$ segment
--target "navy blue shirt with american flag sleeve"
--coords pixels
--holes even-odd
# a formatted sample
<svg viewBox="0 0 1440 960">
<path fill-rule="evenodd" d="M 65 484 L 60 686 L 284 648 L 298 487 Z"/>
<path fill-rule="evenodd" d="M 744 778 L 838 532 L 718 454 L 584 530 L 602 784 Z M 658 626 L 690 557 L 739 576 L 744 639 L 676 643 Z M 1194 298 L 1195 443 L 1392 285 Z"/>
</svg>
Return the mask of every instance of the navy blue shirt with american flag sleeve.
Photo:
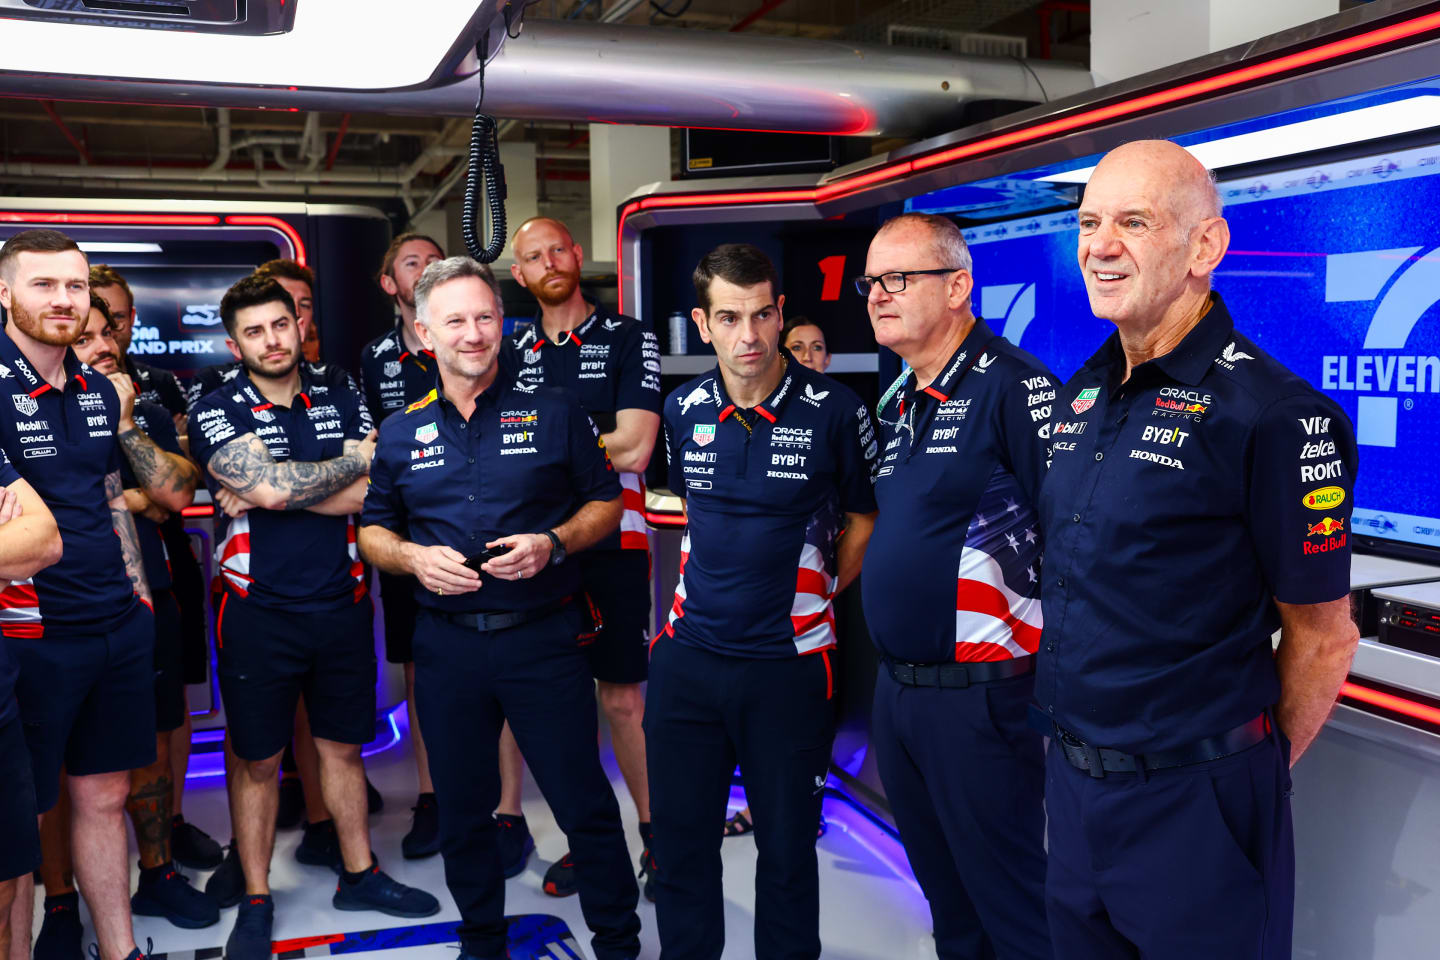
<svg viewBox="0 0 1440 960">
<path fill-rule="evenodd" d="M 880 510 L 866 553 L 862 591 L 867 624 L 879 652 L 893 661 L 913 663 L 995 661 L 1035 654 L 1041 633 L 1040 572 L 1042 549 L 1035 503 L 1046 470 L 1049 427 L 1056 384 L 1040 362 L 995 334 L 979 319 L 935 381 L 917 390 L 913 372 L 880 411 L 882 451 L 874 487 Z"/>
</svg>

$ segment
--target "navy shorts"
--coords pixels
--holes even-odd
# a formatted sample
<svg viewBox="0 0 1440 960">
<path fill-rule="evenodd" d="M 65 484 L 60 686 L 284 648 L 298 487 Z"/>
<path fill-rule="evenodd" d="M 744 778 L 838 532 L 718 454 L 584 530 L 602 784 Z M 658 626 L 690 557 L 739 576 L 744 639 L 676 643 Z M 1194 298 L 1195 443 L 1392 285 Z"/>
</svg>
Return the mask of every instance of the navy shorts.
<svg viewBox="0 0 1440 960">
<path fill-rule="evenodd" d="M 137 600 L 131 610 L 107 627 L 98 627 L 92 632 L 46 629 L 43 638 L 7 637 L 6 643 L 19 668 L 16 693 L 34 777 L 37 807 L 43 813 L 57 802 L 61 767 L 74 777 L 130 770 L 151 765 L 156 760 L 155 677 L 154 667 L 155 619 L 150 609 Z"/>
<path fill-rule="evenodd" d="M 235 754 L 246 761 L 260 761 L 279 754 L 292 739 L 298 700 L 303 695 L 314 737 L 347 744 L 364 744 L 374 738 L 377 666 L 374 652 L 373 605 L 369 597 L 335 610 L 295 612 L 264 607 L 228 590 L 223 595 L 217 616 L 218 674 L 229 736 Z"/>
<path fill-rule="evenodd" d="M 647 680 L 651 606 L 649 584 L 649 553 L 641 550 L 582 551 L 576 558 L 580 564 L 583 588 L 599 612 L 603 625 L 597 636 L 583 645 L 595 680 L 621 684 L 639 683 Z"/>
<path fill-rule="evenodd" d="M 41 858 L 33 775 L 20 719 L 16 717 L 0 725 L 0 838 L 0 883 L 23 876 L 38 868 Z"/>
<path fill-rule="evenodd" d="M 414 595 L 415 578 L 410 576 L 397 576 L 381 572 L 379 576 L 381 609 L 383 618 L 386 655 L 387 663 L 404 664 L 413 662 L 415 626 L 419 611 L 418 603 Z"/>
<path fill-rule="evenodd" d="M 160 589 L 154 595 L 156 633 L 154 653 L 156 732 L 169 732 L 182 726 L 186 717 L 182 614 L 178 604 L 171 590 Z"/>
</svg>

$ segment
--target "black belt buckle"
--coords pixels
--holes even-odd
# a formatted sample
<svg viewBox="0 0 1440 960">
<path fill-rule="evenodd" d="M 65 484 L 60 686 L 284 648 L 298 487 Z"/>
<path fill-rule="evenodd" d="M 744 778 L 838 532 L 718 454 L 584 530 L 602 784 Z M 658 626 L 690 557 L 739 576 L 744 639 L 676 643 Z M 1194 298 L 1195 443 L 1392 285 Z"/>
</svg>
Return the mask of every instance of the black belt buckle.
<svg viewBox="0 0 1440 960">
<path fill-rule="evenodd" d="M 940 688 L 940 666 L 933 665 L 911 665 L 915 685 Z"/>
</svg>

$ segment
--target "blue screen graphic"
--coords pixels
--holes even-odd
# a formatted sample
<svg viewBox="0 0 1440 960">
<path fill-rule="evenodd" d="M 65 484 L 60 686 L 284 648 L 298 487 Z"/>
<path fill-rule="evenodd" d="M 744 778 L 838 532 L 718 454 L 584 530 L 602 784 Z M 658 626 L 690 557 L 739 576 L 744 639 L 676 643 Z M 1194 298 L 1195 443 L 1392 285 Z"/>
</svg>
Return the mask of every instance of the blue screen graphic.
<svg viewBox="0 0 1440 960">
<path fill-rule="evenodd" d="M 1221 184 L 1232 235 L 1231 248 L 1213 280 L 1241 330 L 1288 367 L 1339 402 L 1355 425 L 1361 449 L 1352 529 L 1360 535 L 1440 548 L 1440 484 L 1436 480 L 1440 438 L 1440 147 L 1427 147 Z M 1073 374 L 1114 328 L 1091 315 L 1076 259 L 1075 214 L 1055 212 L 966 230 L 974 258 L 977 311 L 1013 341 L 1042 359 L 1063 379 Z"/>
</svg>

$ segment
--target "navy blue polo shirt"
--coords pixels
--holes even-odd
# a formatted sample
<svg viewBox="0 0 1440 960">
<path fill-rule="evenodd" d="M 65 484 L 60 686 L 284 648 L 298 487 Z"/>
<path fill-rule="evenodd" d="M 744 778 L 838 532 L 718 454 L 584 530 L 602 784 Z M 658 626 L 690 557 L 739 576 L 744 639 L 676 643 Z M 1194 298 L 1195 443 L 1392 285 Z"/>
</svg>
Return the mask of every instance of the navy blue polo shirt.
<svg viewBox="0 0 1440 960">
<path fill-rule="evenodd" d="M 787 363 L 778 387 L 766 400 L 749 411 L 740 410 L 727 396 L 719 368 L 689 381 L 666 399 L 663 415 L 672 491 L 686 498 L 688 523 L 682 548 L 681 577 L 665 633 L 683 643 L 734 656 L 765 659 L 812 653 L 836 644 L 829 610 L 836 583 L 835 543 L 844 513 L 868 514 L 877 509 L 870 479 L 878 444 L 869 412 L 855 393 L 836 381 L 807 369 L 782 350 Z"/>
<path fill-rule="evenodd" d="M 480 553 L 486 543 L 507 535 L 542 532 L 565 523 L 587 501 L 614 501 L 622 492 L 595 425 L 570 393 L 517 382 L 502 364 L 493 383 L 479 397 L 468 421 L 437 388 L 382 424 L 361 523 L 386 528 L 422 546 L 447 545 L 468 556 Z M 496 579 L 482 572 L 482 589 L 470 594 L 439 596 L 414 583 L 420 605 L 451 613 L 514 611 L 543 606 L 580 592 L 579 565 L 569 559 L 557 566 L 545 566 L 532 578 L 514 581 Z"/>
<path fill-rule="evenodd" d="M 102 629 L 128 613 L 135 603 L 134 587 L 125 571 L 122 550 L 105 493 L 105 476 L 120 469 L 122 457 L 115 433 L 119 417 L 119 401 L 110 381 L 66 351 L 64 366 L 67 382 L 57 390 L 40 378 L 4 329 L 0 329 L 0 444 L 17 471 L 33 486 L 55 516 L 64 546 L 63 559 L 35 575 L 32 583 L 15 583 L 0 595 L 0 633 L 25 637 Z"/>
<path fill-rule="evenodd" d="M 10 656 L 6 647 L 3 634 L 0 634 L 0 727 L 17 717 L 18 709 L 13 693 L 15 681 L 18 675 L 18 666 Z M 9 486 L 21 479 L 3 450 L 0 450 L 0 486 Z"/>
<path fill-rule="evenodd" d="M 186 394 L 187 402 L 192 405 L 201 398 L 236 379 L 244 369 L 241 361 L 235 360 L 224 364 L 201 368 L 189 384 Z M 363 398 L 355 381 L 347 371 L 335 364 L 313 364 L 302 359 L 299 364 L 302 370 L 313 382 L 323 384 L 335 390 L 348 390 Z"/>
<path fill-rule="evenodd" d="M 136 387 L 137 400 L 155 404 L 163 408 L 172 416 L 185 416 L 189 410 L 185 393 L 174 374 L 169 371 L 140 362 L 132 355 L 126 355 L 125 365 Z"/>
<path fill-rule="evenodd" d="M 155 522 L 140 514 L 132 514 L 142 555 L 143 565 L 149 586 L 154 591 L 171 589 L 172 582 L 167 554 L 159 527 Z M 174 423 L 168 409 L 153 403 L 138 401 L 135 406 L 132 416 L 138 429 L 164 451 L 182 456 Z M 139 484 L 128 459 L 122 453 L 120 467 L 122 484 L 126 489 L 139 488 Z"/>
<path fill-rule="evenodd" d="M 549 341 L 539 320 L 508 338 L 512 364 L 520 381 L 570 389 L 603 433 L 614 431 L 618 410 L 639 409 L 659 414 L 661 409 L 660 356 L 656 338 L 638 319 L 612 314 L 598 302 L 589 317 L 561 341 Z M 639 474 L 620 473 L 625 509 L 619 529 L 593 549 L 648 549 L 643 478 Z"/>
<path fill-rule="evenodd" d="M 1043 582 L 1044 626 L 1035 697 L 1056 723 L 1094 745 L 1141 753 L 1164 750 L 1229 731 L 1277 703 L 1280 691 L 1270 638 L 1281 623 L 1273 601 L 1307 605 L 1335 600 L 1349 593 L 1350 519 L 1357 455 L 1352 426 L 1339 406 L 1304 382 L 1237 331 L 1222 298 L 1213 293 L 1211 309 L 1171 353 L 1138 366 L 1123 384 L 1126 360 L 1114 333 L 1059 394 L 1052 426 L 1052 465 L 1040 495 L 1040 513 L 1046 548 Z"/>
<path fill-rule="evenodd" d="M 367 406 L 378 424 L 391 414 L 420 399 L 434 387 L 436 380 L 436 366 L 433 353 L 423 349 L 418 355 L 408 350 L 398 326 L 367 344 L 361 351 L 359 374 L 360 386 Z"/>
<path fill-rule="evenodd" d="M 216 560 L 226 587 L 267 607 L 298 611 L 335 609 L 360 600 L 365 594 L 364 570 L 359 558 L 353 516 L 326 516 L 306 510 L 276 511 L 256 508 L 233 520 L 217 509 Z M 275 461 L 319 462 L 343 455 L 346 440 L 364 440 L 373 426 L 357 391 L 318 381 L 302 363 L 300 392 L 288 408 L 267 402 L 244 370 L 222 388 L 192 403 L 188 430 L 192 455 L 204 470 L 217 450 L 250 434 L 259 437 Z M 213 495 L 220 486 L 206 469 L 205 480 Z"/>
<path fill-rule="evenodd" d="M 1023 657 L 1035 653 L 1041 634 L 1040 569 L 1042 548 L 1035 505 L 1046 469 L 1049 425 L 1057 388 L 1048 371 L 1033 357 L 997 335 L 979 318 L 935 381 L 917 391 L 913 372 L 880 413 L 882 452 L 874 491 L 880 511 L 868 545 L 862 586 L 865 614 L 872 638 L 883 656 L 901 662 L 991 661 Z"/>
</svg>

